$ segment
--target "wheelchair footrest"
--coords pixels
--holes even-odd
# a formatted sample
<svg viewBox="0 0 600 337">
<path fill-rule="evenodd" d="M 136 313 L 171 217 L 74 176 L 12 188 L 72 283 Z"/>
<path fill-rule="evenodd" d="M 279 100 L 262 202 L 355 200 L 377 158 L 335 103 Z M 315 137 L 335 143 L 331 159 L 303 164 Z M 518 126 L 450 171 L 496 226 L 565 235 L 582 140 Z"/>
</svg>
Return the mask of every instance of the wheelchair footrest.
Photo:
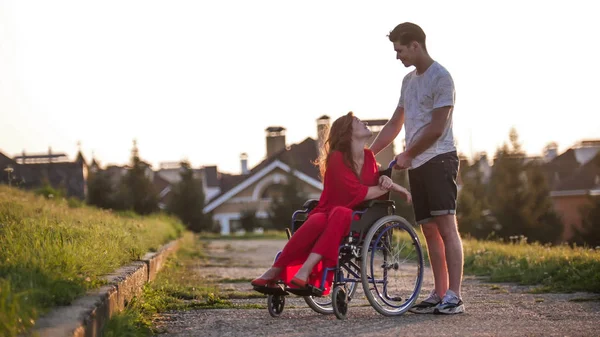
<svg viewBox="0 0 600 337">
<path fill-rule="evenodd" d="M 285 290 L 283 288 L 280 284 L 275 287 L 266 287 L 268 286 L 259 287 L 253 286 L 254 290 L 267 295 L 281 296 L 285 296 L 290 294 Z"/>
<path fill-rule="evenodd" d="M 319 297 L 323 295 L 323 290 L 320 289 L 311 285 L 307 285 L 307 287 L 305 288 L 298 288 L 286 287 L 285 290 L 286 291 L 295 295 L 300 296 L 315 296 Z"/>
</svg>

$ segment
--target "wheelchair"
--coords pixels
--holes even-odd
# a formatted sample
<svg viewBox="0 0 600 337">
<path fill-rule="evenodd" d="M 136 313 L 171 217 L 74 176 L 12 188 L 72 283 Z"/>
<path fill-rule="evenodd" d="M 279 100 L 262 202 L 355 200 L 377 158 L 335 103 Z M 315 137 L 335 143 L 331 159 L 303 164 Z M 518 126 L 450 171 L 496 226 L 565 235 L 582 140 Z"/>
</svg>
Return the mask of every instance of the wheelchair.
<svg viewBox="0 0 600 337">
<path fill-rule="evenodd" d="M 382 197 L 388 200 L 377 199 L 365 201 L 353 209 L 349 234 L 341 242 L 338 249 L 338 261 L 335 267 L 325 268 L 321 262 L 315 266 L 309 280 L 309 287 L 300 289 L 288 286 L 291 279 L 300 266 L 292 266 L 284 269 L 282 279 L 276 287 L 254 289 L 267 295 L 267 307 L 271 317 L 279 317 L 285 306 L 285 297 L 291 294 L 303 297 L 308 306 L 316 312 L 325 315 L 334 314 L 339 319 L 346 319 L 349 305 L 360 283 L 364 294 L 372 307 L 379 313 L 385 316 L 398 316 L 404 314 L 417 300 L 422 286 L 424 258 L 419 238 L 413 226 L 401 216 L 396 215 L 394 201 L 389 199 L 389 193 Z M 319 203 L 317 199 L 306 200 L 301 210 L 297 210 L 292 216 L 291 225 L 286 231 L 289 239 L 302 225 L 306 219 L 306 215 Z M 392 161 L 387 169 L 378 174 L 390 177 L 396 161 Z M 276 255 L 275 260 L 280 256 L 280 250 Z"/>
</svg>

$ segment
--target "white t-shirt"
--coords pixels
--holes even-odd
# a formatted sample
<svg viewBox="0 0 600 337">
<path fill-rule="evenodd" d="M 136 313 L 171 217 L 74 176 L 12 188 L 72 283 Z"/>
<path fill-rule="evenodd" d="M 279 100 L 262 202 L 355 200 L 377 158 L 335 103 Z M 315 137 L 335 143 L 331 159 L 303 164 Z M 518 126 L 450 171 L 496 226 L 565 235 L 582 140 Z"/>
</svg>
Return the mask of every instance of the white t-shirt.
<svg viewBox="0 0 600 337">
<path fill-rule="evenodd" d="M 432 121 L 432 112 L 434 109 L 446 106 L 452 106 L 445 128 L 442 134 L 432 146 L 414 158 L 411 165 L 411 169 L 417 168 L 432 158 L 440 154 L 456 151 L 456 147 L 453 134 L 452 121 L 453 108 L 455 103 L 455 89 L 453 80 L 449 72 L 442 66 L 435 61 L 423 74 L 417 75 L 416 69 L 406 75 L 403 79 L 400 98 L 398 106 L 404 108 L 405 114 L 405 138 L 407 148 L 411 146 L 418 138 L 427 125 Z"/>
</svg>

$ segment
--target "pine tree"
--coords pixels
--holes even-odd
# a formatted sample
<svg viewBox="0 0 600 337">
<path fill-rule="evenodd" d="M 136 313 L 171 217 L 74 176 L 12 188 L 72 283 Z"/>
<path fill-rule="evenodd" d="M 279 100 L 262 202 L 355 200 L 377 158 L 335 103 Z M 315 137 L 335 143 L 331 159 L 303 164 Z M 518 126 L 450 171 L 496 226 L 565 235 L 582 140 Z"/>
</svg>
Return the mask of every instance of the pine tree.
<svg viewBox="0 0 600 337">
<path fill-rule="evenodd" d="M 523 217 L 526 222 L 524 234 L 530 241 L 537 241 L 543 243 L 556 243 L 560 240 L 563 230 L 562 222 L 559 216 L 555 211 L 550 196 L 550 189 L 543 171 L 540 165 L 534 161 L 525 166 L 527 181 L 527 197 L 525 205 L 523 205 Z"/>
<path fill-rule="evenodd" d="M 539 165 L 534 163 L 525 164 L 525 155 L 521 148 L 515 128 L 510 130 L 510 146 L 505 144 L 497 150 L 495 163 L 492 170 L 488 199 L 493 214 L 500 223 L 497 232 L 498 236 L 506 239 L 512 236 L 525 235 L 529 241 L 552 242 L 556 241 L 562 232 L 562 228 L 558 217 L 552 208 L 548 185 Z"/>
<path fill-rule="evenodd" d="M 293 213 L 301 208 L 308 198 L 306 194 L 302 191 L 297 182 L 297 179 L 291 172 L 287 174 L 287 183 L 280 185 L 280 196 L 273 196 L 270 208 L 269 209 L 269 221 L 273 229 L 282 230 L 290 227 Z"/>
<path fill-rule="evenodd" d="M 105 209 L 110 209 L 114 207 L 113 196 L 115 192 L 111 183 L 110 179 L 105 171 L 98 170 L 94 172 L 90 172 L 88 178 L 88 190 L 87 203 L 94 206 Z"/>
<path fill-rule="evenodd" d="M 131 167 L 124 178 L 122 187 L 120 190 L 121 200 L 123 204 L 127 209 L 131 209 L 137 213 L 143 215 L 152 213 L 158 210 L 158 195 L 151 180 L 146 175 L 146 171 L 149 166 L 140 159 L 136 142 L 134 139 L 131 161 Z"/>
<path fill-rule="evenodd" d="M 469 167 L 463 167 L 461 175 L 463 181 L 463 185 L 458 195 L 457 206 L 457 215 L 459 226 L 459 230 L 462 234 L 466 234 L 478 239 L 487 239 L 493 233 L 496 222 L 494 217 L 490 215 L 488 197 L 488 187 L 483 180 L 483 175 L 477 164 Z"/>
<path fill-rule="evenodd" d="M 181 180 L 172 187 L 172 196 L 167 205 L 167 211 L 175 215 L 191 230 L 197 232 L 211 230 L 212 223 L 208 217 L 203 214 L 205 198 L 203 190 L 202 180 L 194 176 L 194 172 L 191 167 L 188 161 L 182 161 L 180 174 Z"/>
</svg>

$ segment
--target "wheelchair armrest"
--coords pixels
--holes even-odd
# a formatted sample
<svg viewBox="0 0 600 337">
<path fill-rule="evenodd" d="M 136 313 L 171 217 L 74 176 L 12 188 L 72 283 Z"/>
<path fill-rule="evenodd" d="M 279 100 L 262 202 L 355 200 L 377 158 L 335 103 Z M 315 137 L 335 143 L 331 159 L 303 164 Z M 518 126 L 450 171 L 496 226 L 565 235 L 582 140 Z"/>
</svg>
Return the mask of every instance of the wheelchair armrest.
<svg viewBox="0 0 600 337">
<path fill-rule="evenodd" d="M 307 209 L 311 210 L 315 207 L 316 207 L 319 201 L 318 199 L 310 199 L 306 201 L 302 207 L 305 209 Z"/>
<path fill-rule="evenodd" d="M 385 175 L 386 176 L 391 178 L 392 172 L 392 168 L 387 168 L 389 169 L 381 170 L 378 172 L 380 177 Z"/>
<path fill-rule="evenodd" d="M 396 204 L 393 200 L 388 200 L 370 199 L 372 200 L 367 200 L 356 206 L 355 209 L 363 209 L 370 208 L 376 205 L 393 206 Z"/>
</svg>

